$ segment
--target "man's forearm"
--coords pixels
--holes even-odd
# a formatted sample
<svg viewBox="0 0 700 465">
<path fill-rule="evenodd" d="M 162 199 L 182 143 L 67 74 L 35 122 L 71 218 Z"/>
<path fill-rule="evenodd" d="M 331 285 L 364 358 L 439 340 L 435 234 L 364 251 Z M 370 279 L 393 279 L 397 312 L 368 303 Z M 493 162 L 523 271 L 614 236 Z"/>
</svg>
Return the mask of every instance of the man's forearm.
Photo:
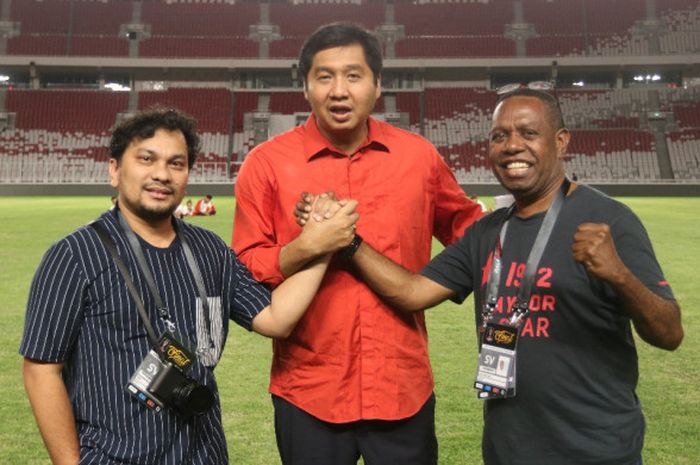
<svg viewBox="0 0 700 465">
<path fill-rule="evenodd" d="M 366 284 L 386 302 L 397 309 L 410 312 L 423 310 L 433 306 L 449 298 L 454 292 L 419 274 L 411 272 L 382 255 L 365 242 L 363 242 L 352 258 L 354 264 L 361 274 Z"/>
<path fill-rule="evenodd" d="M 323 256 L 323 251 L 316 250 L 312 247 L 308 245 L 302 234 L 281 249 L 279 256 L 279 264 L 282 275 L 287 278 L 293 275 L 304 268 L 311 261 Z"/>
<path fill-rule="evenodd" d="M 49 454 L 54 465 L 78 465 L 80 449 L 73 410 L 61 374 L 61 364 L 46 364 L 25 359 L 23 369 L 24 384 L 41 434 Z"/>
<path fill-rule="evenodd" d="M 312 261 L 305 267 L 288 278 L 273 291 L 271 304 L 253 319 L 253 330 L 268 337 L 287 338 L 312 301 L 324 276 L 331 258 L 330 254 Z"/>
<path fill-rule="evenodd" d="M 684 335 L 681 320 L 680 309 L 675 301 L 662 298 L 650 290 L 628 270 L 627 270 L 616 279 L 609 282 L 624 302 L 625 310 L 631 318 L 640 337 L 648 343 L 657 347 L 669 350 L 675 350 L 680 344 Z"/>
</svg>

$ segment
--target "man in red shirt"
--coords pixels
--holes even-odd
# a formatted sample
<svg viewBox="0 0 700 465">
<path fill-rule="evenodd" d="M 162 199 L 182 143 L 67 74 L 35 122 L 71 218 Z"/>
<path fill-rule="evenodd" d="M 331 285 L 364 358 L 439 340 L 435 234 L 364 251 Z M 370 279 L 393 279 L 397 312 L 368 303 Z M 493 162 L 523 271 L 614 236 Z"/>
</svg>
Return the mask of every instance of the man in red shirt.
<svg viewBox="0 0 700 465">
<path fill-rule="evenodd" d="M 382 61 L 379 43 L 370 33 L 350 24 L 332 24 L 319 29 L 307 39 L 301 51 L 299 69 L 312 114 L 306 123 L 256 147 L 248 156 L 239 173 L 236 185 L 237 206 L 234 223 L 233 247 L 257 280 L 275 286 L 314 258 L 328 252 L 337 252 L 315 299 L 289 338 L 275 341 L 270 386 L 274 404 L 277 441 L 283 464 L 355 465 L 361 455 L 366 465 L 437 464 L 437 443 L 434 427 L 434 384 L 428 356 L 426 328 L 422 312 L 408 315 L 393 310 L 368 288 L 348 260 L 364 238 L 373 248 L 415 272 L 429 262 L 433 234 L 444 244 L 454 242 L 481 213 L 479 206 L 468 199 L 435 148 L 423 138 L 369 117 L 381 92 L 380 80 Z M 333 190 L 339 197 L 359 200 L 357 230 L 355 237 L 339 234 L 313 240 L 295 223 L 294 206 L 303 190 L 316 194 Z"/>
</svg>

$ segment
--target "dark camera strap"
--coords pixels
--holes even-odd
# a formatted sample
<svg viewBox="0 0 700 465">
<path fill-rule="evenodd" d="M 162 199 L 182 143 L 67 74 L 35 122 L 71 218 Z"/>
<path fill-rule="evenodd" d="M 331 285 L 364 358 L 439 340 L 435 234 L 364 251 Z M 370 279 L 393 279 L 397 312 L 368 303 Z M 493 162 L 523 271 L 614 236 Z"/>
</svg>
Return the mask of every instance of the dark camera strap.
<svg viewBox="0 0 700 465">
<path fill-rule="evenodd" d="M 128 289 L 136 305 L 140 316 L 148 335 L 149 341 L 153 349 L 157 353 L 161 354 L 157 336 L 152 326 L 140 295 L 134 284 L 128 269 L 118 253 L 114 241 L 102 223 L 95 221 L 89 224 L 97 234 L 113 259 L 124 279 Z"/>
<path fill-rule="evenodd" d="M 149 267 L 146 261 L 139 241 L 129 224 L 118 209 L 117 214 L 121 226 L 126 235 L 133 252 L 154 299 L 156 303 L 158 314 L 166 323 L 170 328 L 174 332 L 174 326 L 169 312 L 162 300 Z M 181 242 L 183 254 L 184 255 L 195 281 L 202 305 L 205 324 L 205 331 L 209 350 L 214 347 L 211 331 L 210 310 L 204 282 L 200 271 L 185 235 L 181 234 L 179 220 L 173 218 L 175 231 L 177 236 Z"/>
<path fill-rule="evenodd" d="M 104 226 L 98 222 L 93 222 L 89 225 L 95 230 L 112 257 L 123 277 L 128 289 L 134 300 L 149 337 L 152 347 L 160 354 L 159 342 L 149 318 L 142 299 L 125 264 L 118 254 L 114 241 Z M 137 237 L 120 212 L 117 209 L 117 216 L 130 245 L 140 269 L 156 304 L 158 314 L 164 321 L 170 330 L 174 332 L 174 326 L 168 310 L 165 306 L 159 293 L 152 274 L 149 268 Z M 205 324 L 205 332 L 209 349 L 213 349 L 214 345 L 211 333 L 210 309 L 203 279 L 200 271 L 185 235 L 180 233 L 179 225 L 175 219 L 175 227 L 176 235 L 180 239 L 183 253 L 194 278 L 202 305 Z"/>
<path fill-rule="evenodd" d="M 512 310 L 511 323 L 516 324 L 526 315 L 537 269 L 545 248 L 548 242 L 555 223 L 571 184 L 569 180 L 565 178 L 545 216 L 536 236 L 535 241 L 529 253 L 525 268 L 517 294 L 517 300 Z M 505 218 L 498 237 L 486 286 L 486 295 L 484 308 L 482 316 L 482 325 L 487 323 L 493 315 L 497 301 L 502 266 L 501 253 L 506 237 L 509 221 L 515 210 L 515 204 L 509 210 Z M 509 309 L 503 309 L 505 313 Z"/>
</svg>

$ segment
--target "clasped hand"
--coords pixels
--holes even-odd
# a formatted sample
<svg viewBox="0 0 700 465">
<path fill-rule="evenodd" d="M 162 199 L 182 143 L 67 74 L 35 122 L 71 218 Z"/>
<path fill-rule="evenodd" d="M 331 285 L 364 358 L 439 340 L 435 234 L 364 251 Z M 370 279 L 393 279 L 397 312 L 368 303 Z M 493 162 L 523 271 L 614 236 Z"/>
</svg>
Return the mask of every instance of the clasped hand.
<svg viewBox="0 0 700 465">
<path fill-rule="evenodd" d="M 349 199 L 337 200 L 333 192 L 314 195 L 304 192 L 301 195 L 301 201 L 296 204 L 295 215 L 297 223 L 303 227 L 303 234 L 307 240 L 311 244 L 318 250 L 325 252 L 335 252 L 350 244 L 355 234 L 355 224 L 359 217 L 355 210 L 357 206 L 357 201 Z M 311 217 L 316 221 L 308 221 Z"/>
</svg>

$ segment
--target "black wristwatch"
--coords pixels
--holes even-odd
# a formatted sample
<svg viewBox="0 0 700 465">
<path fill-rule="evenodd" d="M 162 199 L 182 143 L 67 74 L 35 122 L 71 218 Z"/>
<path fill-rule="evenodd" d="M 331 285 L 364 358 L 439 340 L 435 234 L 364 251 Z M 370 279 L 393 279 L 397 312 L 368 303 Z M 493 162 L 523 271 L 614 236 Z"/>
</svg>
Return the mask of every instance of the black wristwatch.
<svg viewBox="0 0 700 465">
<path fill-rule="evenodd" d="M 352 258 L 359 248 L 363 241 L 362 237 L 359 234 L 355 233 L 354 237 L 349 245 L 340 250 L 339 253 L 340 256 L 343 260 L 348 261 Z"/>
</svg>

